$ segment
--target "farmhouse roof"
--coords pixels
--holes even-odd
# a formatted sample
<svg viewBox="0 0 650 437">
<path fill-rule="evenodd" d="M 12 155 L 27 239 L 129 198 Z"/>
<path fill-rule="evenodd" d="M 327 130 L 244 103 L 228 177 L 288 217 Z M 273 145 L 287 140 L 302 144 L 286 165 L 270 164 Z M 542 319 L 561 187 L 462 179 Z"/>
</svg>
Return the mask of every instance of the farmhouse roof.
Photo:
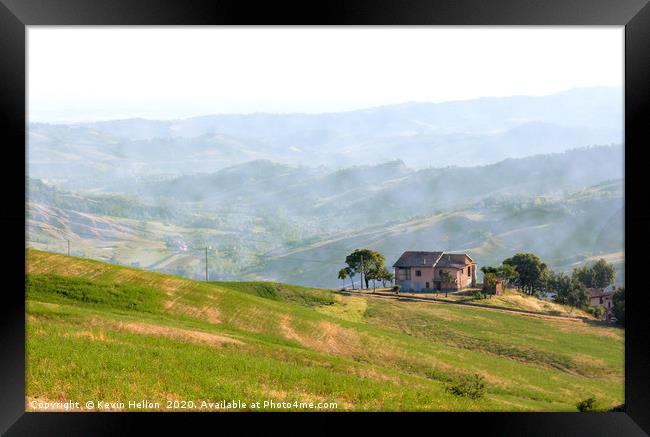
<svg viewBox="0 0 650 437">
<path fill-rule="evenodd" d="M 457 268 L 463 268 L 466 264 L 466 258 L 468 258 L 472 263 L 473 261 L 468 255 L 464 254 L 449 254 L 445 253 L 441 257 L 436 266 L 438 267 Z"/>
<path fill-rule="evenodd" d="M 405 251 L 395 263 L 392 267 L 405 267 L 424 266 L 428 266 L 432 267 L 436 264 L 439 259 L 443 254 L 443 252 L 410 251 Z"/>
<path fill-rule="evenodd" d="M 586 288 L 589 293 L 590 298 L 596 298 L 606 296 L 613 296 L 613 293 L 607 291 L 603 288 Z"/>
<path fill-rule="evenodd" d="M 392 267 L 414 267 L 421 266 L 455 268 L 462 269 L 466 264 L 466 258 L 473 262 L 473 261 L 467 254 L 448 254 L 443 252 L 405 251 L 395 263 Z"/>
</svg>

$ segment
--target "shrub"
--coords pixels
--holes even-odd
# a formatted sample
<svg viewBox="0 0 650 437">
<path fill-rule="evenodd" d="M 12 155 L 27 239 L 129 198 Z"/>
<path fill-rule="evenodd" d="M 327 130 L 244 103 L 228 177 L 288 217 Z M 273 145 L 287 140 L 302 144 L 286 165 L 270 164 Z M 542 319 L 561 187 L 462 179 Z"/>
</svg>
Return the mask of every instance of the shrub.
<svg viewBox="0 0 650 437">
<path fill-rule="evenodd" d="M 479 291 L 477 291 L 473 293 L 473 297 L 476 299 L 485 299 L 487 296 L 487 294 L 483 292 Z"/>
<path fill-rule="evenodd" d="M 397 294 L 400 290 L 401 286 L 399 285 L 395 285 L 392 287 L 392 291 L 396 292 Z"/>
<path fill-rule="evenodd" d="M 495 273 L 489 272 L 484 273 L 483 286 L 482 288 L 484 292 L 488 292 L 494 290 L 496 287 L 497 281 L 497 277 Z"/>
<path fill-rule="evenodd" d="M 465 375 L 458 377 L 447 385 L 446 390 L 454 395 L 468 397 L 472 399 L 479 399 L 483 397 L 485 393 L 485 384 L 484 379 L 481 375 L 475 374 L 470 375 Z"/>
<path fill-rule="evenodd" d="M 605 309 L 604 308 L 600 306 L 595 306 L 597 307 L 588 307 L 587 310 L 591 315 L 598 319 L 602 319 L 605 313 Z"/>
<path fill-rule="evenodd" d="M 577 409 L 581 412 L 591 412 L 598 411 L 600 410 L 598 402 L 595 398 L 591 397 L 586 399 L 585 399 L 576 404 Z"/>
</svg>

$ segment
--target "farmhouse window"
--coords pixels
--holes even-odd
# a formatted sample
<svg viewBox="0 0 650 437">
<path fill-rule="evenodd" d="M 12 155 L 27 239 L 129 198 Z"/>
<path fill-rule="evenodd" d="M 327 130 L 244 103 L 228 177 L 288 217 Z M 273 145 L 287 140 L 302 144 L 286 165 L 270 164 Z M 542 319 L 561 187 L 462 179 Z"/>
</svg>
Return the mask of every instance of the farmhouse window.
<svg viewBox="0 0 650 437">
<path fill-rule="evenodd" d="M 421 270 L 416 270 L 416 276 L 419 277 L 421 276 Z"/>
<path fill-rule="evenodd" d="M 468 266 L 467 275 L 469 277 L 471 277 L 471 266 Z"/>
<path fill-rule="evenodd" d="M 398 270 L 399 276 L 399 280 L 403 280 L 402 281 L 411 279 L 411 274 L 410 276 L 411 271 L 410 268 L 401 268 Z"/>
</svg>

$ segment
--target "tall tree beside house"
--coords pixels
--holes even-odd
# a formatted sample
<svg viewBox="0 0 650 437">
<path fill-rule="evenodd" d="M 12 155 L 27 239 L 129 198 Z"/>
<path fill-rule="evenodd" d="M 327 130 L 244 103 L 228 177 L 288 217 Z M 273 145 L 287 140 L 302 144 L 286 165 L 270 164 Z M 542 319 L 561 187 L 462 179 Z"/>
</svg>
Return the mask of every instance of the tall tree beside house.
<svg viewBox="0 0 650 437">
<path fill-rule="evenodd" d="M 517 271 L 514 266 L 510 265 L 504 265 L 499 266 L 497 271 L 497 275 L 502 281 L 504 285 L 513 285 L 517 279 L 518 275 Z"/>
<path fill-rule="evenodd" d="M 377 275 L 385 266 L 385 256 L 378 252 L 368 249 L 355 249 L 351 254 L 346 257 L 345 262 L 354 274 L 360 274 L 362 277 L 362 286 L 364 282 L 367 290 L 368 288 L 370 279 L 377 279 Z"/>
<path fill-rule="evenodd" d="M 594 287 L 597 288 L 604 288 L 608 286 L 614 282 L 615 277 L 616 273 L 614 268 L 612 264 L 607 263 L 605 259 L 601 258 L 591 267 L 593 273 Z"/>
<path fill-rule="evenodd" d="M 574 269 L 572 275 L 574 279 L 580 281 L 586 288 L 604 288 L 610 285 L 615 280 L 615 270 L 613 266 L 605 261 L 607 260 L 601 258 L 597 262 L 590 266 L 585 265 Z"/>
<path fill-rule="evenodd" d="M 512 266 L 515 270 L 518 276 L 512 282 L 524 292 L 531 295 L 536 294 L 544 289 L 548 274 L 548 266 L 538 257 L 531 253 L 518 253 L 513 256 L 504 260 L 502 264 Z"/>
<path fill-rule="evenodd" d="M 380 273 L 378 266 L 372 265 L 370 266 L 369 266 L 367 271 L 364 270 L 365 281 L 366 283 L 366 288 L 368 288 L 368 284 L 371 280 L 373 284 L 373 292 L 375 291 L 376 287 L 376 281 Z"/>
<path fill-rule="evenodd" d="M 480 268 L 480 271 L 484 274 L 489 274 L 496 275 L 498 269 L 497 267 L 489 266 L 484 266 Z"/>
<path fill-rule="evenodd" d="M 625 287 L 619 287 L 615 292 L 612 298 L 613 305 L 612 310 L 613 314 L 616 318 L 619 325 L 624 326 L 625 324 Z"/>
<path fill-rule="evenodd" d="M 483 281 L 483 289 L 485 292 L 489 292 L 489 290 L 493 290 L 497 283 L 497 278 L 498 280 L 496 273 L 494 273 L 494 271 L 489 268 L 484 271 L 483 271 L 483 267 L 482 269 L 480 269 L 484 272 Z"/>
<path fill-rule="evenodd" d="M 584 265 L 583 266 L 577 267 L 573 269 L 572 274 L 573 279 L 578 281 L 588 288 L 594 288 L 593 283 L 594 285 L 593 271 L 588 266 Z"/>
<path fill-rule="evenodd" d="M 376 281 L 382 281 L 384 287 L 386 281 L 393 281 L 394 275 L 387 269 L 383 263 L 381 265 L 373 264 L 369 266 L 369 270 L 365 273 L 366 281 L 372 280 L 373 284 L 373 292 L 376 288 Z"/>
<path fill-rule="evenodd" d="M 484 283 L 486 282 L 486 278 L 489 274 L 490 276 L 489 282 L 495 282 L 498 278 L 505 285 L 511 285 L 516 280 L 518 275 L 516 269 L 511 265 L 502 265 L 497 267 L 489 266 L 485 266 L 480 269 L 484 276 Z"/>
<path fill-rule="evenodd" d="M 383 287 L 386 287 L 386 283 L 387 281 L 390 285 L 394 281 L 395 277 L 393 273 L 391 272 L 384 266 L 380 274 L 378 279 L 382 281 L 382 282 Z"/>
</svg>

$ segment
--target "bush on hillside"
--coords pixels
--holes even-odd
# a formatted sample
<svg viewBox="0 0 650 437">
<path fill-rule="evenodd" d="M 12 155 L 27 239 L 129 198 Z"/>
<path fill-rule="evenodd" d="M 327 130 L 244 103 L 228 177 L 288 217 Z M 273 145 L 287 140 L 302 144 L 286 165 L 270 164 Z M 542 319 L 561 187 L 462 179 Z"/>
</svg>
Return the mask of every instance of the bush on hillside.
<svg viewBox="0 0 650 437">
<path fill-rule="evenodd" d="M 484 292 L 478 291 L 477 291 L 473 293 L 473 297 L 478 300 L 487 298 L 488 296 L 488 294 Z"/>
<path fill-rule="evenodd" d="M 588 307 L 587 310 L 591 315 L 598 319 L 602 319 L 605 313 L 605 309 L 604 308 L 600 306 L 595 306 L 597 307 Z"/>
<path fill-rule="evenodd" d="M 581 412 L 593 412 L 600 411 L 599 403 L 598 402 L 595 398 L 591 397 L 586 399 L 585 399 L 576 404 L 577 409 Z"/>
<path fill-rule="evenodd" d="M 483 397 L 485 393 L 485 385 L 484 378 L 480 375 L 475 374 L 471 375 L 465 375 L 457 377 L 456 379 L 447 385 L 446 390 L 454 395 L 459 396 L 468 397 L 472 399 L 479 399 Z"/>
<path fill-rule="evenodd" d="M 397 293 L 399 293 L 401 286 L 399 285 L 394 285 L 392 288 L 393 291 Z"/>
</svg>

